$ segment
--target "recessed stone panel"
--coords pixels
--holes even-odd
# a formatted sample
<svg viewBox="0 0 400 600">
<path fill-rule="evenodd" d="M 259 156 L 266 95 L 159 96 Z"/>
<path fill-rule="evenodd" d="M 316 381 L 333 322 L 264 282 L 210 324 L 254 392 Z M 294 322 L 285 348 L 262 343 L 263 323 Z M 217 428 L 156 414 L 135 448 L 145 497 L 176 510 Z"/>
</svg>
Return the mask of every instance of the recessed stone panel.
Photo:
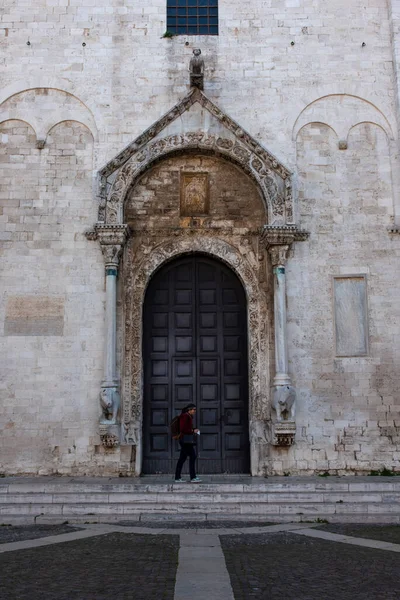
<svg viewBox="0 0 400 600">
<path fill-rule="evenodd" d="M 335 322 L 336 356 L 364 356 L 368 354 L 368 326 L 367 301 L 366 278 L 362 276 L 347 276 L 334 278 L 334 310 Z"/>
<path fill-rule="evenodd" d="M 62 336 L 64 332 L 64 297 L 34 296 L 15 296 L 8 298 L 6 310 L 5 327 L 5 336 Z"/>
<path fill-rule="evenodd" d="M 209 214 L 209 192 L 208 173 L 181 173 L 181 187 L 180 210 L 181 216 L 192 216 Z"/>
</svg>

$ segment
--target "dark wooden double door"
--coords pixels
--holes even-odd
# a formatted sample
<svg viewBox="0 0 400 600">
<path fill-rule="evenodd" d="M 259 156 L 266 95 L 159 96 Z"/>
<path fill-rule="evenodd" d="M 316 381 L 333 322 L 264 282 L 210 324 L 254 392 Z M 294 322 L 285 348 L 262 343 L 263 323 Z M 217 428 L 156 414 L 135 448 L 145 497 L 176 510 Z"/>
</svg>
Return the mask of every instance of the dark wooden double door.
<svg viewBox="0 0 400 600">
<path fill-rule="evenodd" d="M 247 336 L 247 317 L 245 293 L 237 276 L 222 263 L 202 255 L 194 254 L 171 262 L 158 271 L 151 281 L 146 294 L 143 319 L 144 383 L 144 440 L 143 473 L 173 473 L 179 454 L 179 444 L 170 437 L 169 423 L 189 402 L 197 405 L 195 424 L 200 430 L 197 445 L 197 473 L 249 473 L 248 395 Z"/>
</svg>

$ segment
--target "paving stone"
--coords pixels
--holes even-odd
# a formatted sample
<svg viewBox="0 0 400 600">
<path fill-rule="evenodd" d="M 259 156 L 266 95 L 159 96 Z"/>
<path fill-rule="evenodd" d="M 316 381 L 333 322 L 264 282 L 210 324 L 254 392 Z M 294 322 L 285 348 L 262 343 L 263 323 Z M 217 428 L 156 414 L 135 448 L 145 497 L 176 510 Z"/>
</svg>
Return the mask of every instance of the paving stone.
<svg viewBox="0 0 400 600">
<path fill-rule="evenodd" d="M 384 525 L 346 524 L 325 524 L 327 525 L 318 526 L 319 529 L 333 533 L 368 539 L 379 540 L 396 544 L 400 544 L 400 525 Z"/>
<path fill-rule="evenodd" d="M 0 544 L 34 539 L 77 531 L 83 529 L 78 527 L 73 527 L 66 524 L 64 525 L 41 525 L 19 526 L 4 525 L 0 527 Z"/>
<path fill-rule="evenodd" d="M 288 600 L 384 600 L 397 600 L 400 596 L 400 584 L 398 576 L 400 564 L 399 555 L 385 551 L 341 544 L 297 536 L 289 533 L 234 536 L 221 536 L 221 543 L 236 600 L 279 600 L 283 597 Z"/>
<path fill-rule="evenodd" d="M 0 556 L 0 597 L 9 600 L 108 600 L 112 598 L 119 600 L 173 600 L 179 547 L 179 536 L 158 536 L 111 533 L 104 536 L 39 548 L 9 553 Z"/>
</svg>

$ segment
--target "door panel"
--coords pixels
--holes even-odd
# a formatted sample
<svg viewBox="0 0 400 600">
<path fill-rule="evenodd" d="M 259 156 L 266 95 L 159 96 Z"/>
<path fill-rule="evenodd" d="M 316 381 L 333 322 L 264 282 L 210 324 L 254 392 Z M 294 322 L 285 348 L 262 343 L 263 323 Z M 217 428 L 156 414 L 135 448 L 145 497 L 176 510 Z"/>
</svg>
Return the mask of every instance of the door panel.
<svg viewBox="0 0 400 600">
<path fill-rule="evenodd" d="M 199 473 L 249 473 L 247 330 L 246 302 L 243 287 L 235 274 L 222 263 L 201 255 L 194 255 L 173 261 L 160 270 L 151 280 L 145 297 L 143 337 L 144 377 L 144 450 L 143 473 L 173 473 L 179 454 L 179 444 L 170 438 L 169 423 L 186 405 L 193 402 L 197 407 L 197 426 L 201 432 L 197 444 Z"/>
</svg>

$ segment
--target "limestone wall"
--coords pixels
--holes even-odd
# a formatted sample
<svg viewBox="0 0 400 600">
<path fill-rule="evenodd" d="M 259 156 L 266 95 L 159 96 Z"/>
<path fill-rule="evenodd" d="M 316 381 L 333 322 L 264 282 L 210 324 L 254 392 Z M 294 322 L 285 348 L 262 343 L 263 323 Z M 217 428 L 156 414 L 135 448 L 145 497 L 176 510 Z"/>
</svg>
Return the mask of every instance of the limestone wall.
<svg viewBox="0 0 400 600">
<path fill-rule="evenodd" d="M 219 2 L 219 36 L 162 38 L 166 28 L 165 0 L 105 0 L 68 2 L 64 0 L 6 1 L 0 23 L 1 74 L 0 103 L 0 266 L 2 283 L 0 301 L 0 423 L 1 435 L 0 472 L 116 473 L 129 467 L 129 455 L 98 451 L 98 395 L 103 367 L 104 311 L 104 263 L 98 244 L 86 240 L 84 233 L 96 220 L 95 175 L 103 165 L 189 92 L 188 65 L 193 47 L 201 47 L 206 66 L 205 94 L 294 172 L 297 191 L 296 218 L 299 226 L 312 232 L 309 241 L 296 244 L 287 265 L 290 372 L 299 391 L 297 439 L 293 450 L 270 450 L 269 471 L 358 470 L 397 466 L 400 457 L 399 336 L 399 269 L 400 237 L 386 230 L 400 221 L 398 78 L 398 2 L 381 0 L 264 0 Z M 367 357 L 336 357 L 334 333 L 333 276 L 355 274 L 367 275 L 369 348 Z M 242 190 L 234 211 L 245 212 Z M 119 314 L 119 345 L 123 335 Z"/>
<path fill-rule="evenodd" d="M 10 120 L 0 125 L 0 134 L 2 141 L 0 171 L 2 243 L 1 248 L 2 293 L 0 306 L 1 318 L 1 451 L 0 470 L 8 472 L 44 472 L 73 468 L 93 455 L 97 431 L 98 410 L 97 399 L 102 370 L 103 347 L 103 268 L 100 248 L 86 240 L 84 232 L 97 217 L 92 197 L 92 169 L 93 139 L 91 133 L 82 124 L 67 121 L 55 126 L 49 133 L 45 148 L 37 150 L 33 130 L 23 121 Z"/>
</svg>

